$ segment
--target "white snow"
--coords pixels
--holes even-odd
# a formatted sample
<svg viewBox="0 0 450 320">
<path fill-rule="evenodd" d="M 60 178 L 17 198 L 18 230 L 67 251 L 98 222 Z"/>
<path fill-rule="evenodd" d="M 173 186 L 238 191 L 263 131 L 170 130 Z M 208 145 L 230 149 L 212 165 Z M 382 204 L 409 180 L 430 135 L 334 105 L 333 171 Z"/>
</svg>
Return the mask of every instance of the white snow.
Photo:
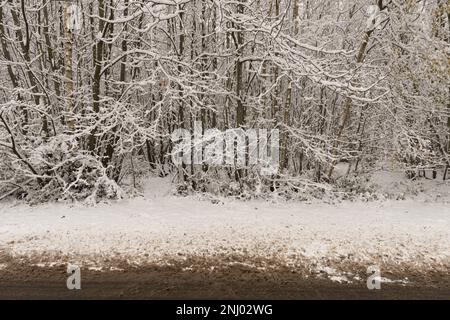
<svg viewBox="0 0 450 320">
<path fill-rule="evenodd" d="M 125 260 L 133 264 L 158 263 L 168 263 L 173 260 L 184 260 L 191 256 L 207 258 L 224 255 L 249 258 L 235 262 L 253 264 L 254 258 L 270 259 L 291 267 L 306 266 L 311 269 L 322 270 L 336 281 L 347 281 L 336 269 L 341 270 L 350 263 L 362 266 L 379 265 L 385 268 L 395 268 L 407 264 L 409 268 L 429 268 L 443 270 L 450 270 L 450 212 L 448 203 L 428 203 L 415 200 L 372 202 L 344 202 L 339 205 L 294 203 L 274 203 L 259 201 L 242 201 L 224 200 L 218 204 L 189 197 L 182 198 L 169 195 L 167 188 L 161 181 L 153 192 L 143 197 L 90 207 L 81 205 L 49 204 L 32 207 L 23 204 L 5 203 L 0 204 L 0 250 L 15 256 L 33 258 L 42 263 L 61 263 L 78 262 L 96 267 L 106 261 Z"/>
<path fill-rule="evenodd" d="M 382 283 L 393 283 L 408 284 L 409 282 L 408 278 L 407 278 L 400 280 L 392 280 L 388 278 L 384 277 L 380 277 L 382 278 L 380 279 Z"/>
<path fill-rule="evenodd" d="M 351 282 L 346 276 L 340 275 L 333 275 L 329 277 L 330 280 L 334 282 L 342 283 L 346 283 Z"/>
<path fill-rule="evenodd" d="M 406 178 L 404 171 L 380 170 L 372 173 L 370 177 L 370 183 L 374 184 L 379 193 L 402 195 L 415 198 L 417 200 L 425 200 L 433 202 L 445 202 L 450 203 L 450 180 L 443 181 L 443 170 L 437 170 L 437 175 L 436 179 L 431 179 L 432 173 L 428 171 L 426 172 L 428 179 L 424 178 L 420 178 L 419 180 L 412 180 Z"/>
</svg>

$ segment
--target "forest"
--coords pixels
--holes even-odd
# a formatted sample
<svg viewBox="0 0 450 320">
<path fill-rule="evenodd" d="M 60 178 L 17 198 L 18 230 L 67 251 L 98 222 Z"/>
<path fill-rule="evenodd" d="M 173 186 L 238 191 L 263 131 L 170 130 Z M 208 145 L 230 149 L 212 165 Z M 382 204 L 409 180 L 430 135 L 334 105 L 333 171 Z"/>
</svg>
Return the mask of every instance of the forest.
<svg viewBox="0 0 450 320">
<path fill-rule="evenodd" d="M 121 198 L 138 190 L 141 180 L 149 176 L 172 176 L 179 193 L 206 192 L 230 196 L 255 197 L 275 192 L 287 197 L 301 197 L 306 193 L 322 194 L 328 190 L 344 190 L 367 173 L 382 166 L 403 172 L 410 179 L 450 179 L 450 3 L 445 0 L 89 0 L 68 1 L 48 0 L 0 0 L 0 199 L 13 198 L 35 203 L 60 200 L 77 201 Z M 193 134 L 197 127 L 203 133 L 230 129 L 279 131 L 279 163 L 277 172 L 262 174 L 247 155 L 241 164 L 214 165 L 192 161 L 181 163 L 172 161 L 175 150 L 172 132 L 182 129 Z M 336 168 L 345 163 L 345 176 L 336 176 Z"/>
</svg>

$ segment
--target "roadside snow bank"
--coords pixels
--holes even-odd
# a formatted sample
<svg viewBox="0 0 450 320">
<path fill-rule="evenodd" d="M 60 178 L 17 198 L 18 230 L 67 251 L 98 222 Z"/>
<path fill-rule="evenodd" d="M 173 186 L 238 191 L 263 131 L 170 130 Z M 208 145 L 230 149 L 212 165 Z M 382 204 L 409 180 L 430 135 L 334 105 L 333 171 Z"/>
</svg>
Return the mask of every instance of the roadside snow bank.
<svg viewBox="0 0 450 320">
<path fill-rule="evenodd" d="M 159 263 L 196 256 L 204 258 L 223 256 L 232 257 L 248 257 L 249 263 L 254 258 L 270 259 L 286 266 L 305 266 L 318 270 L 324 266 L 338 268 L 348 264 L 395 266 L 407 266 L 414 269 L 450 270 L 450 209 L 447 204 L 412 201 L 395 201 L 360 203 L 345 202 L 338 205 L 291 203 L 276 204 L 257 201 L 242 202 L 230 201 L 219 204 L 187 198 L 181 198 L 161 195 L 157 197 L 140 198 L 92 207 L 53 204 L 31 207 L 22 204 L 0 203 L 0 250 L 15 257 L 29 257 L 45 263 L 82 261 L 100 264 L 105 261 L 124 260 L 134 264 Z"/>
</svg>

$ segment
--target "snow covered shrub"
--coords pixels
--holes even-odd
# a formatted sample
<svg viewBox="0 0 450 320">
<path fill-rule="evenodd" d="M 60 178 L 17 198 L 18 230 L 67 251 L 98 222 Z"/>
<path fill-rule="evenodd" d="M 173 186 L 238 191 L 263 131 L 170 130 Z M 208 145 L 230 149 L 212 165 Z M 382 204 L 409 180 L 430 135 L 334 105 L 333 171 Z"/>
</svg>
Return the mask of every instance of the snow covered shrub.
<svg viewBox="0 0 450 320">
<path fill-rule="evenodd" d="M 79 150 L 76 139 L 70 136 L 62 135 L 48 139 L 35 138 L 21 141 L 21 148 L 19 156 L 3 152 L 1 156 L 6 159 L 4 163 L 9 168 L 1 168 L 1 174 L 5 175 L 9 173 L 11 185 L 18 186 L 12 194 L 31 203 L 37 203 L 50 201 L 65 200 L 86 201 L 92 203 L 102 199 L 114 199 L 122 197 L 121 189 L 107 174 L 107 170 L 98 159 L 87 152 Z"/>
<path fill-rule="evenodd" d="M 46 173 L 46 177 L 43 187 L 30 193 L 29 198 L 45 201 L 52 200 L 75 200 L 80 201 L 95 202 L 101 199 L 114 199 L 122 197 L 122 193 L 120 187 L 111 179 L 107 176 L 107 170 L 97 158 L 84 151 L 80 151 L 75 140 L 55 138 L 48 143 L 41 146 L 34 151 L 31 155 L 36 166 L 40 166 Z"/>
<path fill-rule="evenodd" d="M 314 199 L 323 199 L 331 190 L 330 184 L 322 183 L 317 183 L 312 180 L 302 177 L 290 177 L 288 180 L 287 178 L 278 180 L 273 186 L 273 191 L 272 193 L 284 199 L 289 200 L 310 201 Z"/>
<path fill-rule="evenodd" d="M 331 186 L 324 183 L 318 183 L 313 181 L 307 177 L 296 177 L 281 175 L 266 176 L 250 169 L 245 169 L 239 173 L 244 174 L 242 178 L 236 179 L 237 172 L 225 170 L 213 170 L 204 172 L 198 171 L 193 175 L 187 175 L 186 180 L 181 180 L 176 183 L 176 194 L 184 196 L 191 195 L 198 193 L 204 193 L 216 196 L 220 196 L 229 197 L 241 200 L 262 199 L 273 200 L 274 198 L 285 200 L 298 200 L 303 201 L 322 198 L 324 194 L 331 191 Z"/>
<path fill-rule="evenodd" d="M 253 198 L 257 198 L 267 193 L 257 195 L 255 191 L 255 186 L 247 180 L 243 180 L 238 182 L 225 183 L 221 185 L 220 190 L 222 195 L 242 200 L 249 200 Z"/>
<path fill-rule="evenodd" d="M 383 197 L 378 191 L 373 183 L 371 183 L 369 177 L 364 174 L 358 174 L 354 173 L 341 178 L 337 180 L 334 186 L 335 191 L 337 196 L 344 200 L 348 199 L 353 200 L 377 200 Z"/>
<path fill-rule="evenodd" d="M 183 183 L 181 183 L 177 184 L 176 189 L 176 194 L 182 196 L 187 196 L 189 193 L 189 189 L 190 189 L 189 185 L 185 182 Z"/>
</svg>

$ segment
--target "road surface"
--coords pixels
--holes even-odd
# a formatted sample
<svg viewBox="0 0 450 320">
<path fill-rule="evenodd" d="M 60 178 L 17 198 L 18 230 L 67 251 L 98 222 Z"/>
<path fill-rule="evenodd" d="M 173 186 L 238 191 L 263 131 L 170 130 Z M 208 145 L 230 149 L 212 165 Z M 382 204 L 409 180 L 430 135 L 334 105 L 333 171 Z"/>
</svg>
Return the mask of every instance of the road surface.
<svg viewBox="0 0 450 320">
<path fill-rule="evenodd" d="M 66 286 L 67 272 L 64 266 L 52 267 L 40 267 L 16 263 L 3 268 L 0 272 L 0 299 L 446 299 L 450 299 L 450 275 L 446 274 L 418 275 L 410 274 L 408 278 L 412 281 L 408 284 L 392 283 L 382 283 L 380 290 L 368 290 L 365 281 L 348 284 L 340 284 L 324 278 L 306 277 L 291 271 L 274 271 L 266 272 L 236 267 L 214 271 L 189 271 L 174 267 L 131 267 L 116 271 L 98 271 L 81 269 L 81 290 L 68 290 Z"/>
</svg>

